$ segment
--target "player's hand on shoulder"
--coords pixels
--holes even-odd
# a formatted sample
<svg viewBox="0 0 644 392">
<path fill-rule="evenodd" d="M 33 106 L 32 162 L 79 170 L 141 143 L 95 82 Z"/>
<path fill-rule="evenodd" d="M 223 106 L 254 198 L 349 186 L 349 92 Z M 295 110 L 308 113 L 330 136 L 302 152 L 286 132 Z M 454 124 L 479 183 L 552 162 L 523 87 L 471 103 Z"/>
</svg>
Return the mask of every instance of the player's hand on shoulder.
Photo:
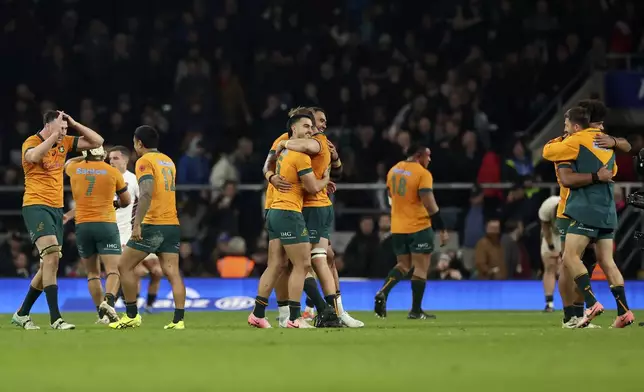
<svg viewBox="0 0 644 392">
<path fill-rule="evenodd" d="M 273 175 L 270 180 L 270 182 L 278 191 L 283 192 L 287 192 L 291 189 L 292 185 L 292 184 L 285 179 L 285 178 L 280 175 Z"/>
<path fill-rule="evenodd" d="M 617 140 L 613 137 L 604 133 L 597 133 L 594 138 L 594 142 L 598 147 L 603 148 L 611 149 L 616 147 L 617 144 Z"/>
<path fill-rule="evenodd" d="M 597 173 L 598 179 L 602 182 L 615 182 L 612 180 L 613 176 L 613 171 L 609 170 L 607 166 L 602 166 Z"/>
<path fill-rule="evenodd" d="M 327 194 L 330 194 L 328 195 L 335 193 L 337 189 L 336 185 L 334 182 L 330 181 L 327 185 Z"/>
</svg>

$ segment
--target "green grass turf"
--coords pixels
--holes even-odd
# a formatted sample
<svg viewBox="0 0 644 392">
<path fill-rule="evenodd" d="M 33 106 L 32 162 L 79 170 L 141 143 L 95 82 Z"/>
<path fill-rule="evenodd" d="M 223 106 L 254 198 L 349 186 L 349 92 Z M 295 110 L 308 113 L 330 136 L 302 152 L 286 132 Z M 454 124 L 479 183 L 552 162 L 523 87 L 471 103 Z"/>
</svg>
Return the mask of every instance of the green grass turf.
<svg viewBox="0 0 644 392">
<path fill-rule="evenodd" d="M 602 330 L 564 330 L 560 328 L 560 315 L 522 312 L 441 312 L 437 321 L 406 320 L 404 313 L 392 313 L 387 320 L 378 320 L 370 313 L 354 313 L 368 325 L 364 329 L 318 330 L 255 330 L 246 325 L 247 313 L 235 312 L 187 313 L 187 329 L 183 331 L 166 331 L 161 328 L 172 316 L 168 313 L 145 316 L 143 326 L 136 330 L 111 330 L 104 326 L 94 325 L 95 315 L 86 313 L 67 314 L 66 319 L 77 324 L 76 331 L 55 331 L 48 329 L 47 316 L 37 314 L 33 320 L 44 329 L 37 331 L 25 331 L 9 325 L 10 315 L 0 315 L 0 391 L 274 391 L 468 391 L 472 390 L 536 392 L 566 390 L 605 391 L 615 387 L 627 391 L 644 391 L 644 379 L 641 372 L 644 367 L 644 328 L 635 325 L 623 330 L 607 329 L 614 316 L 611 311 L 597 319 Z M 271 320 L 277 312 L 270 312 Z"/>
</svg>

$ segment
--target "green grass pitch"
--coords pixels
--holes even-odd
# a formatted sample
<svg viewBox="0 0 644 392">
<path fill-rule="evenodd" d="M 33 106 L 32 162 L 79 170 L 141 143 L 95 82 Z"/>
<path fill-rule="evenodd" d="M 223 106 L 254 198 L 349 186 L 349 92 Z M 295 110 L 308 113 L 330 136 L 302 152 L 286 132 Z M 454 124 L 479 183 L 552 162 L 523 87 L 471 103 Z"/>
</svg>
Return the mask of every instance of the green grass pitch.
<svg viewBox="0 0 644 392">
<path fill-rule="evenodd" d="M 94 325 L 95 315 L 87 313 L 66 314 L 66 319 L 77 324 L 76 331 L 54 331 L 48 328 L 46 315 L 36 315 L 33 320 L 44 329 L 37 331 L 25 331 L 9 325 L 10 315 L 0 315 L 0 390 L 33 392 L 82 391 L 281 391 L 463 391 L 506 391 L 535 392 L 572 390 L 605 391 L 616 387 L 626 391 L 644 391 L 644 328 L 635 325 L 623 330 L 607 329 L 615 314 L 611 310 L 597 320 L 603 328 L 596 330 L 562 330 L 559 315 L 532 312 L 440 312 L 436 321 L 406 320 L 404 313 L 392 313 L 387 320 L 379 320 L 371 313 L 354 313 L 368 325 L 363 329 L 273 330 L 255 330 L 246 325 L 247 312 L 187 313 L 185 331 L 165 331 L 162 327 L 172 316 L 168 313 L 145 316 L 142 327 L 136 330 L 111 330 L 104 326 Z M 277 312 L 269 312 L 271 320 Z"/>
</svg>

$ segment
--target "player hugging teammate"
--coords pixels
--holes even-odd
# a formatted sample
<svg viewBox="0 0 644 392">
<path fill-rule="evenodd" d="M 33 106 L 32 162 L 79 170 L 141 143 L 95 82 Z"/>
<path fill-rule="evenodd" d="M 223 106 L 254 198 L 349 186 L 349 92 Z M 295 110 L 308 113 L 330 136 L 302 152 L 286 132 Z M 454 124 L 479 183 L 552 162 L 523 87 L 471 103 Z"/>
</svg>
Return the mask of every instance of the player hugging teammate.
<svg viewBox="0 0 644 392">
<path fill-rule="evenodd" d="M 581 328 L 587 327 L 592 320 L 604 312 L 604 308 L 596 299 L 592 290 L 589 271 L 581 261 L 581 257 L 589 244 L 594 242 L 597 260 L 608 279 L 617 307 L 617 316 L 611 327 L 622 328 L 633 323 L 635 319 L 627 304 L 623 278 L 613 259 L 613 245 L 617 219 L 612 182 L 599 176 L 603 167 L 614 175 L 617 171 L 614 148 L 619 144 L 617 139 L 604 136 L 599 123 L 591 127 L 592 111 L 585 107 L 578 106 L 567 111 L 565 117 L 565 138 L 551 141 L 544 148 L 542 157 L 557 164 L 557 170 L 563 186 L 569 188 L 569 192 L 563 199 L 566 205 L 562 215 L 569 220 L 565 229 L 565 244 L 563 252 L 564 269 L 569 279 L 573 279 L 579 291 L 583 296 L 587 309 L 572 327 Z"/>
</svg>

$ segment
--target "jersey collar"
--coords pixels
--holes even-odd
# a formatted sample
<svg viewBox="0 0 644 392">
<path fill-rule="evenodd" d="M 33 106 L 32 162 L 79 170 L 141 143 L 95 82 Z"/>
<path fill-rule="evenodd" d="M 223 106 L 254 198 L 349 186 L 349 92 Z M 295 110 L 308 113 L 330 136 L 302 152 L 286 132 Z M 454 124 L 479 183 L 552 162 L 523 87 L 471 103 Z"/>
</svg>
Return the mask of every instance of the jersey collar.
<svg viewBox="0 0 644 392">
<path fill-rule="evenodd" d="M 43 143 L 45 140 L 41 134 L 41 131 L 38 131 L 36 134 L 36 135 Z"/>
</svg>

